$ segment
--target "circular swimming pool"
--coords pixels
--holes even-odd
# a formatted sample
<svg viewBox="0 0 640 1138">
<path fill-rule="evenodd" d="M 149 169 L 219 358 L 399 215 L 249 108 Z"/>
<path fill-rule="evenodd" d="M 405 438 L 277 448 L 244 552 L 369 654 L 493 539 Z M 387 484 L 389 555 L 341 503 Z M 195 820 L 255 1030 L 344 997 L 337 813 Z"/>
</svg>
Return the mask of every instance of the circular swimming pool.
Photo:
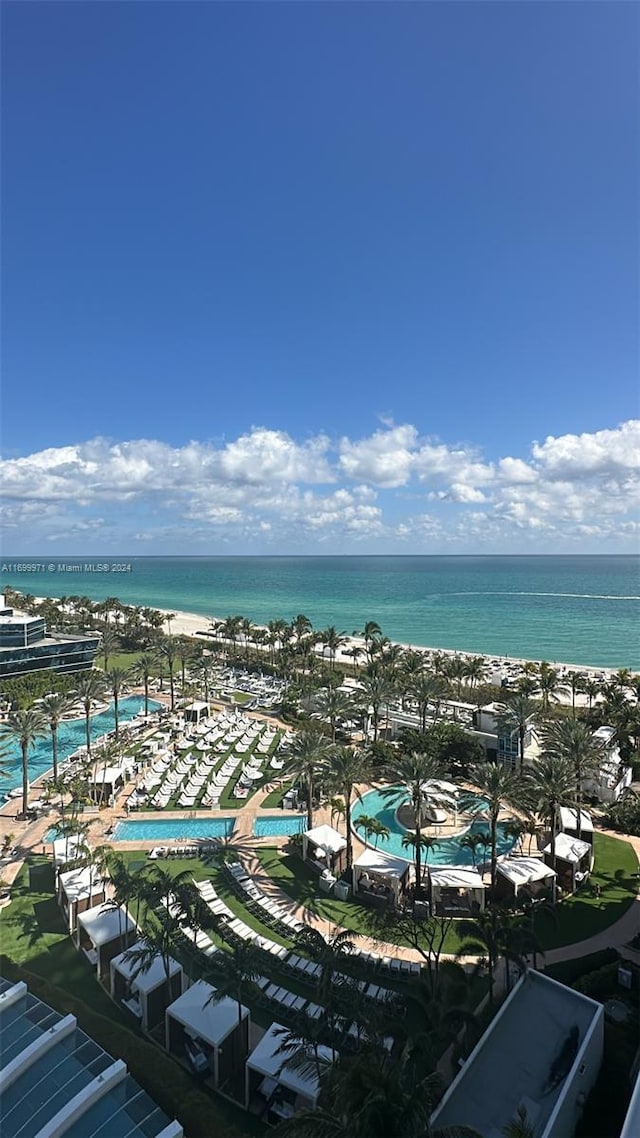
<svg viewBox="0 0 640 1138">
<path fill-rule="evenodd" d="M 355 825 L 361 815 L 375 817 L 389 829 L 389 837 L 376 838 L 366 843 L 382 851 L 409 861 L 414 861 L 413 847 L 403 847 L 402 840 L 408 831 L 398 822 L 397 813 L 398 807 L 408 799 L 406 787 L 389 787 L 385 794 L 376 789 L 367 792 L 352 807 L 352 824 L 359 838 L 365 840 L 364 831 Z M 423 856 L 428 865 L 473 865 L 472 852 L 461 844 L 463 838 L 470 833 L 489 833 L 488 818 L 477 817 L 464 824 L 459 833 L 448 837 L 437 838 L 437 845 Z M 481 796 L 462 791 L 458 798 L 458 815 L 483 814 L 489 805 Z M 499 822 L 497 828 L 497 856 L 505 855 L 514 847 L 515 839 L 507 831 L 504 823 Z M 476 855 L 476 863 L 487 857 L 480 849 Z"/>
</svg>

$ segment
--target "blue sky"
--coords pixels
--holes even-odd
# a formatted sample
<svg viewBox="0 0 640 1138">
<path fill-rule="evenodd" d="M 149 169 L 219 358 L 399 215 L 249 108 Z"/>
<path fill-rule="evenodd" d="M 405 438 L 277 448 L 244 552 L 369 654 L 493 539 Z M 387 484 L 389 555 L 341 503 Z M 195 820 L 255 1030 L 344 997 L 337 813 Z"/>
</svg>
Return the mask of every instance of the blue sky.
<svg viewBox="0 0 640 1138">
<path fill-rule="evenodd" d="M 638 409 L 638 7 L 623 3 L 229 4 L 197 3 L 13 3 L 3 5 L 3 464 L 5 552 L 230 552 L 631 552 L 637 548 Z"/>
</svg>

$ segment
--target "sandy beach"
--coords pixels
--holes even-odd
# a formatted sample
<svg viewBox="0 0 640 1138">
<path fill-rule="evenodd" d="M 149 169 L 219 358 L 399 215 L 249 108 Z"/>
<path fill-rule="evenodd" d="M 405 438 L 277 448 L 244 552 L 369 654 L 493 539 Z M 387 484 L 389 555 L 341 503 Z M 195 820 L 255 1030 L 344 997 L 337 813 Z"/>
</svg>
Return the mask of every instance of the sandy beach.
<svg viewBox="0 0 640 1138">
<path fill-rule="evenodd" d="M 497 671 L 507 672 L 511 669 L 523 668 L 527 664 L 540 662 L 517 657 L 505 657 L 469 651 L 401 644 L 401 648 L 428 654 L 436 652 L 446 656 L 482 656 L 489 667 Z M 169 635 L 185 635 L 194 637 L 201 633 L 208 633 L 212 619 L 188 612 L 159 609 L 171 618 L 166 625 Z M 552 665 L 559 671 L 574 671 L 597 680 L 607 679 L 615 674 L 612 669 L 553 661 Z M 353 664 L 353 658 L 345 654 L 345 650 L 357 646 L 364 647 L 364 638 L 347 635 L 347 644 L 337 652 L 336 659 L 345 663 Z M 203 643 L 212 638 L 201 635 L 197 638 Z"/>
</svg>

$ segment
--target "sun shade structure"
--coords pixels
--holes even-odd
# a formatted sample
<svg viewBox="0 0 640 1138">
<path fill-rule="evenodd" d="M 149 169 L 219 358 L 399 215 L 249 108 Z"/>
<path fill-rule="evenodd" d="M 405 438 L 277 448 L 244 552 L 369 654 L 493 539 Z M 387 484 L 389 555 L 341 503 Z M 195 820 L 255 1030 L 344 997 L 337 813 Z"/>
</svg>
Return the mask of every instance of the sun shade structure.
<svg viewBox="0 0 640 1138">
<path fill-rule="evenodd" d="M 167 1008 L 165 1018 L 166 1041 L 168 1050 L 186 1061 L 187 1053 L 185 1046 L 189 1041 L 194 1041 L 205 1056 L 216 1087 L 222 1087 L 243 1066 L 248 1050 L 250 1019 L 249 1009 L 228 997 L 224 997 L 217 1002 L 207 1002 L 216 989 L 204 981 L 198 981 Z"/>
<path fill-rule="evenodd" d="M 433 1129 L 470 1125 L 484 1138 L 502 1138 L 508 1124 L 517 1122 L 519 1108 L 525 1108 L 527 1120 L 536 1138 L 571 1138 L 601 1066 L 604 1035 L 604 1010 L 601 1004 L 535 971 L 529 971 L 520 979 L 446 1093 L 431 1119 Z"/>
<path fill-rule="evenodd" d="M 484 910 L 485 889 L 481 875 L 477 870 L 463 866 L 444 866 L 440 867 L 428 867 L 429 892 L 432 912 L 444 916 L 467 916 Z"/>
<path fill-rule="evenodd" d="M 202 719 L 206 719 L 209 715 L 209 707 L 208 703 L 201 701 L 195 701 L 184 709 L 184 719 L 185 723 L 199 723 Z"/>
<path fill-rule="evenodd" d="M 69 933 L 76 929 L 77 919 L 79 914 L 99 905 L 106 900 L 106 884 L 103 878 L 99 876 L 93 867 L 87 866 L 79 869 L 75 869 L 59 874 L 57 886 L 57 899 L 64 916 Z"/>
<path fill-rule="evenodd" d="M 164 1113 L 130 1076 L 123 1061 L 110 1056 L 78 1027 L 74 1015 L 62 1016 L 30 994 L 24 983 L 13 984 L 0 978 L 0 1032 L 3 1042 L 0 1070 L 0 1131 L 4 1138 L 35 1138 L 39 1135 L 63 1135 L 70 1138 L 184 1138 L 181 1125 Z"/>
<path fill-rule="evenodd" d="M 64 865 L 81 857 L 84 851 L 86 856 L 86 845 L 85 840 L 79 833 L 55 839 L 53 843 L 53 857 L 54 867 L 58 867 Z"/>
<path fill-rule="evenodd" d="M 385 908 L 390 903 L 396 907 L 409 881 L 410 864 L 404 859 L 396 858 L 368 847 L 353 864 L 352 869 L 353 894 L 375 908 Z"/>
<path fill-rule="evenodd" d="M 562 806 L 559 810 L 560 827 L 562 831 L 571 837 L 577 837 L 577 819 L 578 815 L 577 810 Z M 588 812 L 581 810 L 580 812 L 581 832 L 580 839 L 593 846 L 593 833 L 594 831 L 592 817 Z"/>
<path fill-rule="evenodd" d="M 84 951 L 90 962 L 96 966 L 99 978 L 104 980 L 109 974 L 110 960 L 132 944 L 136 934 L 136 927 L 126 910 L 99 905 L 78 915 L 76 934 L 78 947 Z"/>
<path fill-rule="evenodd" d="M 557 873 L 545 863 L 542 859 L 533 857 L 508 857 L 498 860 L 497 865 L 497 872 L 496 889 L 499 896 L 518 897 L 521 892 L 529 896 L 535 896 L 546 889 L 552 887 Z"/>
<path fill-rule="evenodd" d="M 565 891 L 572 892 L 588 877 L 593 862 L 593 853 L 591 845 L 586 842 L 570 836 L 564 833 L 558 833 L 555 839 L 555 865 L 558 883 Z M 547 864 L 553 867 L 552 847 L 550 842 L 542 851 Z"/>
<path fill-rule="evenodd" d="M 273 1023 L 246 1060 L 246 1105 L 249 1106 L 254 1095 L 262 1096 L 276 1118 L 292 1117 L 300 1109 L 316 1107 L 320 1089 L 320 1085 L 313 1061 L 301 1067 L 290 1063 L 295 1050 L 288 1048 L 286 1052 L 281 1050 L 288 1030 L 278 1023 Z M 325 1068 L 339 1057 L 338 1053 L 321 1044 L 318 1048 L 318 1057 L 321 1069 Z"/>
<path fill-rule="evenodd" d="M 167 973 L 163 957 L 159 954 L 154 956 L 149 968 L 143 971 L 139 967 L 139 960 L 129 954 L 145 948 L 144 941 L 138 941 L 130 949 L 113 958 L 110 963 L 111 998 L 121 1003 L 137 1018 L 144 1029 L 149 1030 L 164 1021 L 167 1006 L 181 995 L 183 971 L 180 964 L 172 958 L 168 959 L 169 977 Z"/>
<path fill-rule="evenodd" d="M 303 859 L 317 868 L 329 868 L 337 877 L 341 874 L 346 863 L 346 853 L 347 841 L 340 833 L 328 825 L 324 824 L 304 832 L 302 836 Z"/>
</svg>

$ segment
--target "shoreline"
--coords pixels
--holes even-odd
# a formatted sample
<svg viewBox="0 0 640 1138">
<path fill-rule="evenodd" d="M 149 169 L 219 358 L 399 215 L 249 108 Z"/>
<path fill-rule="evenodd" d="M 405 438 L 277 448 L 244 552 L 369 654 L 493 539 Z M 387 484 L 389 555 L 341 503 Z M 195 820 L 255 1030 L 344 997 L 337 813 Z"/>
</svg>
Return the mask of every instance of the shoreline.
<svg viewBox="0 0 640 1138">
<path fill-rule="evenodd" d="M 523 657 L 499 656 L 489 653 L 467 650 L 413 645 L 392 641 L 391 643 L 403 649 L 426 654 L 438 653 L 450 657 L 482 657 L 488 665 L 497 670 L 507 670 L 511 668 L 523 668 L 529 664 L 538 664 L 542 661 Z M 211 619 L 224 619 L 213 617 L 207 618 L 193 613 L 163 609 L 157 609 L 166 615 L 171 615 L 171 620 L 167 622 L 168 634 L 172 636 L 186 635 L 197 638 L 200 643 L 204 643 L 213 638 L 196 636 L 198 632 L 207 632 Z M 569 663 L 558 661 L 547 661 L 558 671 L 573 671 L 584 674 L 594 679 L 609 678 L 616 674 L 616 670 L 604 666 Z M 344 648 L 348 649 L 355 646 L 364 647 L 364 638 L 345 634 L 347 642 Z M 346 657 L 343 648 L 336 655 L 336 660 L 353 664 L 353 660 Z M 267 628 L 262 625 L 256 625 L 255 628 Z"/>
</svg>

